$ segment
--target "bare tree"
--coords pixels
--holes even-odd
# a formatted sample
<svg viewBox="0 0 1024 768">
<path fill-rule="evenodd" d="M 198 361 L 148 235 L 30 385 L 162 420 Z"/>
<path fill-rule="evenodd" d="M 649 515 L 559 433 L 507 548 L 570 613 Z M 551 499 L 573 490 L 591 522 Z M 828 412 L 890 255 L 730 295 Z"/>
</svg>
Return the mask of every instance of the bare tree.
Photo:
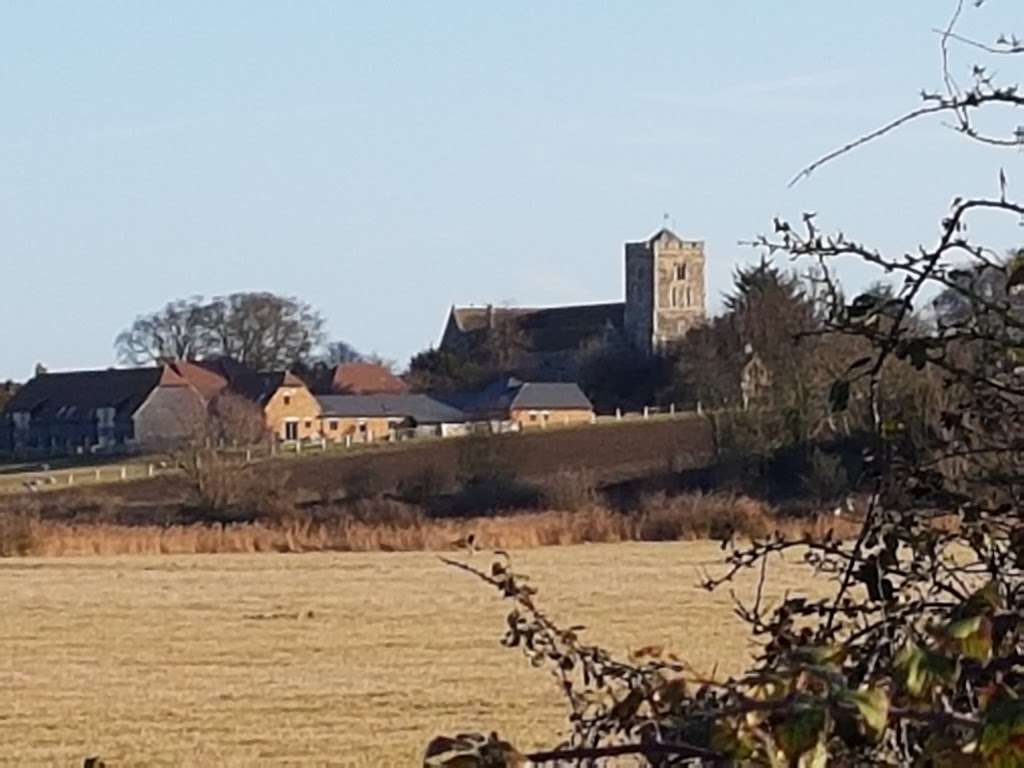
<svg viewBox="0 0 1024 768">
<path fill-rule="evenodd" d="M 250 400 L 234 393 L 228 391 L 220 394 L 210 403 L 208 419 L 210 436 L 214 441 L 238 445 L 253 445 L 264 441 L 269 433 L 263 412 L 257 404 Z"/>
<path fill-rule="evenodd" d="M 115 339 L 115 348 L 121 361 L 137 365 L 168 359 L 194 359 L 213 356 L 226 356 L 257 370 L 268 370 L 286 368 L 309 360 L 324 341 L 324 320 L 318 311 L 298 299 L 263 292 L 259 293 L 236 293 L 207 301 L 198 296 L 172 302 L 159 311 L 139 317 Z"/>
<path fill-rule="evenodd" d="M 200 296 L 170 302 L 159 311 L 137 317 L 130 327 L 119 334 L 115 340 L 115 346 L 119 359 L 123 362 L 135 365 L 141 365 L 165 359 L 197 359 L 211 353 L 212 347 L 206 306 Z"/>
</svg>

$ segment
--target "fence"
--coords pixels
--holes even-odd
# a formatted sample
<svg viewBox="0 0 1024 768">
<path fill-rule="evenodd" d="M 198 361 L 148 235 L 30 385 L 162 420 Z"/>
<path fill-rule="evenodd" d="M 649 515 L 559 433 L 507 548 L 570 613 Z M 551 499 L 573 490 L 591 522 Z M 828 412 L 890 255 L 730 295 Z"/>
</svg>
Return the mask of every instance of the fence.
<svg viewBox="0 0 1024 768">
<path fill-rule="evenodd" d="M 132 460 L 126 455 L 124 463 L 72 467 L 53 469 L 44 463 L 0 475 L 0 493 L 36 492 L 64 488 L 145 479 L 179 471 L 172 462 L 155 459 L 145 460 Z M 236 458 L 239 463 L 249 463 L 276 458 L 371 450 L 382 450 L 412 443 L 421 444 L 431 440 L 456 439 L 460 436 L 480 433 L 479 429 L 469 429 L 444 437 L 437 435 L 428 436 L 411 431 L 395 430 L 375 440 L 354 440 L 350 437 L 343 441 L 335 442 L 322 437 L 305 441 L 268 442 L 246 447 L 223 443 L 210 447 L 223 456 Z M 671 405 L 657 407 L 650 406 L 638 411 L 625 411 L 618 409 L 613 413 L 594 416 L 591 420 L 592 425 L 610 425 L 618 423 L 692 416 L 694 411 Z M 553 421 L 547 428 L 552 429 L 568 428 Z M 493 433 L 511 431 L 491 428 Z M 698 403 L 697 413 L 702 412 Z"/>
<path fill-rule="evenodd" d="M 44 465 L 40 469 L 16 472 L 6 475 L 0 474 L 0 493 L 25 492 L 36 492 L 61 488 L 84 486 L 150 478 L 175 470 L 168 462 L 153 461 L 145 463 L 131 463 L 51 470 Z"/>
</svg>

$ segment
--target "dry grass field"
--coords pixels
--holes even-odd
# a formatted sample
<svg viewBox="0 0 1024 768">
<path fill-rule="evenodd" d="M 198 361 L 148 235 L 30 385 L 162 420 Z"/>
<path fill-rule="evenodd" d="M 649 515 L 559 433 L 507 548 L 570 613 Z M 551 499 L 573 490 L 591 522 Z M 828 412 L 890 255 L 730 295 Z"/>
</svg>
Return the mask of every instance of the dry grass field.
<svg viewBox="0 0 1024 768">
<path fill-rule="evenodd" d="M 314 553 L 242 555 L 15 559 L 0 561 L 0 691 L 0 765 L 78 765 L 85 754 L 99 753 L 112 765 L 269 765 L 416 766 L 428 739 L 439 732 L 495 728 L 527 748 L 551 744 L 563 724 L 558 691 L 543 671 L 532 670 L 516 653 L 498 646 L 506 608 L 486 587 L 427 553 Z M 588 637 L 622 652 L 651 643 L 665 643 L 702 670 L 737 671 L 751 648 L 725 593 L 710 595 L 696 587 L 699 563 L 720 559 L 718 546 L 707 542 L 601 544 L 531 549 L 514 555 L 518 566 L 531 573 L 553 615 L 589 626 Z M 817 587 L 801 567 L 781 563 L 770 570 L 769 594 Z"/>
</svg>

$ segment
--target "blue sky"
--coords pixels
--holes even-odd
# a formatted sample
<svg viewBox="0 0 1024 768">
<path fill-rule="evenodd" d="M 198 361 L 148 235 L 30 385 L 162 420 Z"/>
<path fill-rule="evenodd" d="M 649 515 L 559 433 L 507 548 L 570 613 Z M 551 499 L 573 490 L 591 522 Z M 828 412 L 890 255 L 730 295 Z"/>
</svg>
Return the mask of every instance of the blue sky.
<svg viewBox="0 0 1024 768">
<path fill-rule="evenodd" d="M 919 89 L 939 84 L 936 27 L 946 22 L 953 0 L 788 1 L 431 3 L 33 2 L 6 0 L 0 10 L 0 378 L 26 378 L 37 361 L 56 369 L 113 364 L 112 338 L 136 316 L 179 296 L 265 289 L 301 297 L 323 310 L 332 336 L 405 363 L 410 353 L 436 342 L 451 303 L 553 304 L 613 300 L 622 296 L 622 243 L 654 232 L 666 211 L 680 235 L 708 240 L 711 297 L 716 304 L 735 265 L 757 256 L 736 243 L 770 227 L 772 216 L 819 210 L 820 221 L 894 250 L 934 239 L 937 221 L 954 195 L 993 192 L 1000 162 L 1012 173 L 1018 159 L 969 146 L 934 122 L 910 128 L 832 165 L 790 191 L 785 183 L 806 161 L 915 104 Z M 964 29 L 989 39 L 1012 26 L 1014 3 L 994 0 L 967 18 Z M 992 225 L 988 241 L 999 248 L 1014 245 L 1017 229 Z M 855 285 L 872 277 L 854 267 L 847 275 Z"/>
</svg>

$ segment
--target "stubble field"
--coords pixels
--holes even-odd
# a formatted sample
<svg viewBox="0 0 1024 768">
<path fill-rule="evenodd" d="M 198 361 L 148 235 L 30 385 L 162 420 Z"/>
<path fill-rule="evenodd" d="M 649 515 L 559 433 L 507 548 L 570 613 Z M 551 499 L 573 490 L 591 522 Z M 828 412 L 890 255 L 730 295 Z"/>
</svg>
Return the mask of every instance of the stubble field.
<svg viewBox="0 0 1024 768">
<path fill-rule="evenodd" d="M 499 646 L 506 608 L 493 592 L 467 574 L 443 565 L 430 553 L 174 556 L 0 561 L 0 745 L 0 765 L 79 765 L 84 755 L 99 754 L 111 765 L 258 765 L 417 766 L 426 743 L 436 733 L 495 729 L 526 749 L 552 745 L 565 724 L 557 690 L 544 671 L 531 669 L 516 652 Z M 518 567 L 529 572 L 554 617 L 588 626 L 587 637 L 621 653 L 656 642 L 671 647 L 700 670 L 738 671 L 751 648 L 725 591 L 709 595 L 697 586 L 700 564 L 721 559 L 717 544 L 689 543 L 593 545 L 540 548 L 513 554 Z M 802 566 L 779 564 L 770 569 L 769 595 L 816 588 Z M 753 589 L 753 575 L 740 583 L 740 592 Z"/>
</svg>

